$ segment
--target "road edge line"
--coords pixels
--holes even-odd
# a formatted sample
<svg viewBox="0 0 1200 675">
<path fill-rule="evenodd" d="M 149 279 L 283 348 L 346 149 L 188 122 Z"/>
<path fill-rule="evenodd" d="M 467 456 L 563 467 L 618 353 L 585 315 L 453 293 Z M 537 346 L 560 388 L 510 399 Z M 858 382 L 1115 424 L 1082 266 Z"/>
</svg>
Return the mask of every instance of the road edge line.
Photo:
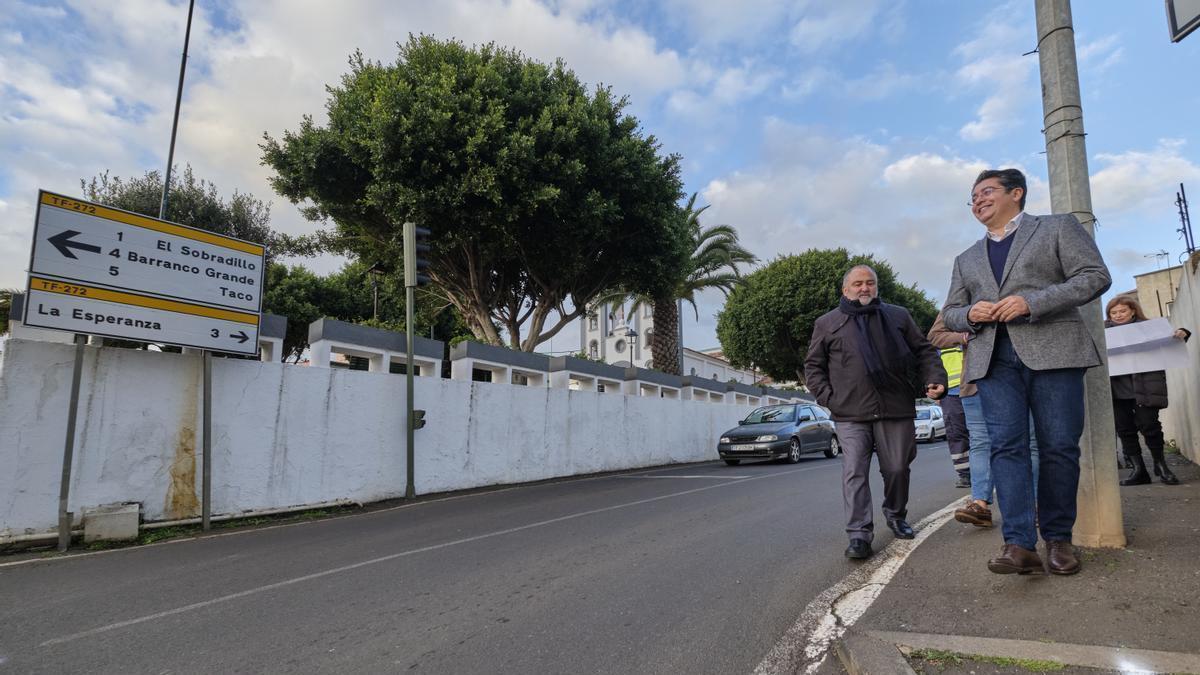
<svg viewBox="0 0 1200 675">
<path fill-rule="evenodd" d="M 917 532 L 912 540 L 896 539 L 871 559 L 819 594 L 805 607 L 800 616 L 756 666 L 754 675 L 802 672 L 811 675 L 823 663 L 835 641 L 866 612 L 914 550 L 927 538 L 952 518 L 954 510 L 962 504 L 957 498 L 949 504 L 919 521 L 913 529 Z"/>
</svg>

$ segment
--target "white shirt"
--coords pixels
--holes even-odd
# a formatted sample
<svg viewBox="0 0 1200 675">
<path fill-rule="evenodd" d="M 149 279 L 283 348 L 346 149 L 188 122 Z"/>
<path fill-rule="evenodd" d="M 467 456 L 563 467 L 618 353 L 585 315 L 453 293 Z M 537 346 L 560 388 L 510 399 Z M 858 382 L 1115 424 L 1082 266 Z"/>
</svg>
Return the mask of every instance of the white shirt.
<svg viewBox="0 0 1200 675">
<path fill-rule="evenodd" d="M 986 235 L 989 239 L 995 242 L 999 242 L 1002 241 L 1013 233 L 1018 227 L 1025 212 L 1021 211 L 1011 220 L 1006 224 L 1002 234 L 998 235 L 993 234 L 990 229 L 987 230 Z"/>
</svg>

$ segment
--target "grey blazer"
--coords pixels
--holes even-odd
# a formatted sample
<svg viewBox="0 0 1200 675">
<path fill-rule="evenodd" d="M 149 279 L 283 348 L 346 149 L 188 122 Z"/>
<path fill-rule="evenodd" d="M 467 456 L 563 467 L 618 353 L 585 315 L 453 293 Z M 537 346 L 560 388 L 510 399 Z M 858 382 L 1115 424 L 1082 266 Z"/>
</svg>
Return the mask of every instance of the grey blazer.
<svg viewBox="0 0 1200 675">
<path fill-rule="evenodd" d="M 949 329 L 973 334 L 964 364 L 963 381 L 974 382 L 986 376 L 991 360 L 996 334 L 996 323 L 976 324 L 969 323 L 968 313 L 974 303 L 980 301 L 994 302 L 1012 295 L 1021 295 L 1026 301 L 1032 314 L 1007 323 L 1008 332 L 1017 354 L 1026 366 L 1034 370 L 1093 367 L 1101 363 L 1100 353 L 1077 308 L 1101 296 L 1111 286 L 1111 277 L 1094 240 L 1073 215 L 1032 216 L 1025 213 L 1013 235 L 1014 239 L 998 286 L 987 256 L 986 236 L 955 258 L 950 288 L 943 310 L 945 324 Z"/>
</svg>

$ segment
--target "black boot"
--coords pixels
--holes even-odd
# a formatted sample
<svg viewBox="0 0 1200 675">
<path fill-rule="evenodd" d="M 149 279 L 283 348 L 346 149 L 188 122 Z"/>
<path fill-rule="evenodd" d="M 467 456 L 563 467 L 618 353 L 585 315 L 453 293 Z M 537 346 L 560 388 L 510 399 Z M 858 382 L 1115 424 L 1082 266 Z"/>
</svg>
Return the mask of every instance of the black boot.
<svg viewBox="0 0 1200 675">
<path fill-rule="evenodd" d="M 1126 455 L 1127 462 L 1132 468 L 1131 473 L 1125 478 L 1120 481 L 1120 486 L 1131 486 L 1136 485 L 1149 484 L 1151 480 L 1142 457 L 1139 453 L 1138 455 Z"/>
<path fill-rule="evenodd" d="M 1169 485 L 1179 485 L 1179 480 L 1169 468 L 1165 460 L 1163 448 L 1151 448 L 1150 453 L 1153 459 L 1153 466 L 1154 474 L 1159 477 L 1164 484 Z"/>
</svg>

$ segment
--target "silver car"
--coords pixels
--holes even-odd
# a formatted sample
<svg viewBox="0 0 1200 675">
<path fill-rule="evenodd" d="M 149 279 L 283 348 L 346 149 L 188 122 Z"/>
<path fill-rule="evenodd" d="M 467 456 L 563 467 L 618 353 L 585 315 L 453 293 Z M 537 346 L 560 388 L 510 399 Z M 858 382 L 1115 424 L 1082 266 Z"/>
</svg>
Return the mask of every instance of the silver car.
<svg viewBox="0 0 1200 675">
<path fill-rule="evenodd" d="M 945 423 L 941 407 L 933 405 L 917 406 L 914 424 L 915 437 L 918 442 L 927 441 L 931 442 L 946 436 Z"/>
</svg>

